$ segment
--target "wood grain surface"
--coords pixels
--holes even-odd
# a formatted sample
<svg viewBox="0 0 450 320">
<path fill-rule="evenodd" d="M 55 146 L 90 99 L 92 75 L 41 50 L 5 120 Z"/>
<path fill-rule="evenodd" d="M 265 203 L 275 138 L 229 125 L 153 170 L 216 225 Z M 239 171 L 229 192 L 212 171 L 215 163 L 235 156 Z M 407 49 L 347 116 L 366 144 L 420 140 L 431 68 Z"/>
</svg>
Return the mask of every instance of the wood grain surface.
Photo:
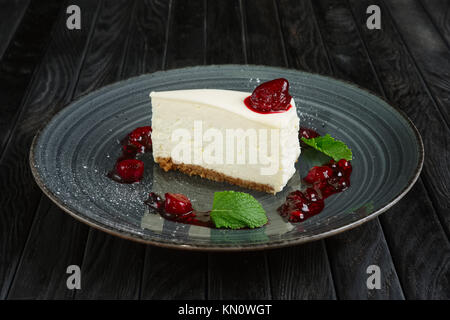
<svg viewBox="0 0 450 320">
<path fill-rule="evenodd" d="M 449 58 L 449 3 L 442 0 L 278 0 L 141 0 L 66 1 L 0 0 L 0 182 L 0 299 L 450 299 L 450 276 L 449 113 L 450 62 Z M 107 84 L 136 75 L 185 66 L 228 63 L 237 64 L 258 64 L 287 67 L 335 77 L 352 82 L 381 96 L 405 112 L 414 122 L 423 137 L 426 155 L 423 174 L 408 195 L 385 214 L 357 228 L 324 240 L 293 247 L 259 252 L 235 253 L 200 253 L 151 247 L 117 238 L 85 226 L 67 215 L 44 196 L 33 181 L 28 165 L 28 152 L 33 137 L 42 125 L 72 100 Z M 73 291 L 66 288 L 66 267 L 73 264 L 82 266 L 82 289 Z M 82 29 L 70 31 L 65 26 L 68 4 L 78 4 L 82 13 Z M 374 4 L 381 8 L 382 30 L 370 30 L 366 28 L 367 7 Z M 368 265 L 379 265 L 381 272 L 381 290 L 369 290 L 366 285 Z"/>
<path fill-rule="evenodd" d="M 32 254 L 27 250 L 32 250 L 34 243 L 26 240 L 34 238 L 29 233 L 33 230 L 32 221 L 40 221 L 40 216 L 35 213 L 41 208 L 45 211 L 45 206 L 38 206 L 42 198 L 42 193 L 34 182 L 29 168 L 28 157 L 31 142 L 38 129 L 72 99 L 76 80 L 82 64 L 90 27 L 93 23 L 96 7 L 91 1 L 74 2 L 86 7 L 86 24 L 83 32 L 71 32 L 65 27 L 65 15 L 60 15 L 52 31 L 52 38 L 45 55 L 35 74 L 23 101 L 23 110 L 18 117 L 17 124 L 13 130 L 0 162 L 0 189 L 4 191 L 0 195 L 0 205 L 2 209 L 1 221 L 1 258 L 0 271 L 1 297 L 6 297 L 13 280 L 15 285 L 31 280 L 39 282 L 42 272 L 49 272 L 54 267 L 58 267 L 57 261 L 73 261 L 72 256 L 78 254 L 73 251 L 63 251 L 66 255 L 62 257 L 57 256 L 57 245 L 62 244 L 60 239 L 50 239 L 50 243 L 40 248 L 43 252 L 54 250 L 53 260 L 38 259 L 41 266 L 32 261 Z M 37 291 L 36 298 L 51 296 L 57 293 L 50 287 L 53 283 L 47 283 L 47 286 L 33 286 L 33 281 L 30 285 Z M 20 297 L 28 297 L 27 291 L 18 292 L 13 289 L 11 293 Z M 65 273 L 68 264 L 64 264 L 58 272 Z M 19 261 L 21 268 L 18 272 L 19 277 L 15 277 Z M 74 222 L 67 215 L 63 221 Z M 75 228 L 74 223 L 67 223 L 68 228 Z M 52 227 L 64 229 L 65 224 Z M 19 275 L 33 273 L 23 278 Z M 50 234 L 54 234 L 51 230 L 47 230 Z"/>
</svg>

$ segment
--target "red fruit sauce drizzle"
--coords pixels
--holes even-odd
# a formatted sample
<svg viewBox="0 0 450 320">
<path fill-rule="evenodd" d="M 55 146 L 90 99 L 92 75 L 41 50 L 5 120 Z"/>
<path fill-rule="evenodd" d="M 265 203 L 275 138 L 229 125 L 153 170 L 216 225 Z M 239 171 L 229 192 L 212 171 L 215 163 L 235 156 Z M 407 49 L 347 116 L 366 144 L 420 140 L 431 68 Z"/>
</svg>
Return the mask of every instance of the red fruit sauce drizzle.
<svg viewBox="0 0 450 320">
<path fill-rule="evenodd" d="M 130 133 L 121 141 L 122 149 L 122 153 L 116 161 L 114 167 L 107 175 L 108 177 L 117 182 L 122 183 L 134 183 L 140 181 L 144 172 L 144 164 L 141 160 L 137 159 L 139 156 L 152 150 L 152 142 L 151 138 L 152 128 L 148 125 L 143 127 L 139 127 L 135 129 Z"/>
<path fill-rule="evenodd" d="M 263 83 L 256 87 L 251 95 L 244 100 L 244 104 L 252 111 L 263 114 L 278 113 L 288 111 L 292 106 L 290 103 L 292 98 L 289 92 L 289 82 L 283 78 L 279 78 Z"/>
<path fill-rule="evenodd" d="M 192 207 L 190 200 L 184 194 L 166 193 L 164 201 L 160 195 L 153 192 L 150 192 L 148 199 L 143 202 L 150 208 L 152 212 L 160 214 L 164 218 L 173 221 L 181 223 L 206 227 L 215 228 L 214 224 L 210 218 L 210 211 L 204 212 L 195 211 Z"/>
<path fill-rule="evenodd" d="M 299 138 L 300 140 L 303 136 L 305 139 L 309 139 L 314 138 L 320 136 L 317 132 L 312 129 L 306 128 L 304 127 L 300 127 L 299 134 Z"/>
<path fill-rule="evenodd" d="M 316 166 L 311 169 L 303 180 L 307 184 L 307 188 L 303 191 L 297 190 L 288 195 L 284 204 L 277 209 L 281 216 L 285 217 L 291 222 L 301 222 L 321 212 L 324 207 L 324 200 L 333 194 L 344 191 L 350 187 L 350 177 L 352 170 L 351 162 L 341 158 L 338 162 L 332 160 L 328 163 L 322 166 Z M 313 130 L 305 128 L 300 128 L 299 137 L 312 138 L 320 135 Z"/>
</svg>

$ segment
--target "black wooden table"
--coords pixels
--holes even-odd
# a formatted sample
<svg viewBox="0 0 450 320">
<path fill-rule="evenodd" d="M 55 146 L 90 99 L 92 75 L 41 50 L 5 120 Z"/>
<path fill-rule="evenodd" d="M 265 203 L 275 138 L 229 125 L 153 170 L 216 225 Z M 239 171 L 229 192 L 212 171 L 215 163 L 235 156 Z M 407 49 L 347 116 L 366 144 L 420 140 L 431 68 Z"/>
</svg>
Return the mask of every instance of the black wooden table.
<svg viewBox="0 0 450 320">
<path fill-rule="evenodd" d="M 450 152 L 450 1 L 446 0 L 194 0 L 149 1 L 111 0 L 96 1 L 88 0 L 55 1 L 24 0 L 0 0 L 0 299 L 88 299 L 92 298 L 155 299 L 450 299 Z M 28 165 L 28 152 L 33 137 L 39 128 L 70 101 L 106 84 L 139 74 L 184 66 L 225 63 L 282 66 L 341 78 L 371 90 L 405 111 L 417 126 L 424 140 L 426 157 L 422 174 L 415 186 L 401 202 L 379 217 L 357 228 L 330 238 L 295 247 L 251 253 L 198 253 L 158 248 L 116 238 L 81 224 L 60 210 L 43 195 L 33 180 Z M 66 285 L 68 265 L 81 266 L 81 290 L 69 290 Z M 368 5 L 378 5 L 381 10 L 381 30 L 366 28 Z M 67 29 L 68 5 L 77 5 L 81 10 L 81 29 Z M 369 265 L 380 266 L 381 289 L 368 289 L 367 282 Z"/>
</svg>

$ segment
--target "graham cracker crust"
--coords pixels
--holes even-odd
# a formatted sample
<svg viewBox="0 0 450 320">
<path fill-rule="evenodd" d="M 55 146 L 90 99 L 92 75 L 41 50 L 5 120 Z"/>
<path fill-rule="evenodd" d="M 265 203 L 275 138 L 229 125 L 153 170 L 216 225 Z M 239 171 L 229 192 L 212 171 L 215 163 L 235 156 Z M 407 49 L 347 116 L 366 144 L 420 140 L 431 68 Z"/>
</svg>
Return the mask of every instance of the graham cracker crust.
<svg viewBox="0 0 450 320">
<path fill-rule="evenodd" d="M 198 165 L 186 164 L 177 164 L 173 163 L 171 158 L 162 158 L 158 157 L 155 160 L 160 166 L 166 172 L 170 170 L 177 170 L 186 174 L 190 176 L 195 175 L 211 180 L 219 182 L 226 182 L 235 185 L 254 190 L 275 194 L 273 187 L 267 185 L 231 177 L 217 172 L 213 170 L 204 168 Z"/>
</svg>

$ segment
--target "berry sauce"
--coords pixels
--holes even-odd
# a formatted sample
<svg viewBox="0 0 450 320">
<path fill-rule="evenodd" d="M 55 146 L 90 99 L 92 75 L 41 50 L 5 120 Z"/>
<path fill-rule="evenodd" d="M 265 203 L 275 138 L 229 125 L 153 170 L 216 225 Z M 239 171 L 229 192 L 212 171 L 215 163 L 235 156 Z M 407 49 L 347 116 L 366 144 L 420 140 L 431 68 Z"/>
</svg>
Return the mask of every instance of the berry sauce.
<svg viewBox="0 0 450 320">
<path fill-rule="evenodd" d="M 148 206 L 150 210 L 161 215 L 164 218 L 173 221 L 181 223 L 206 227 L 215 228 L 214 224 L 210 218 L 210 212 L 199 212 L 194 210 L 190 201 L 184 194 L 165 193 L 165 200 L 159 195 L 151 191 L 148 198 L 144 203 Z"/>
<path fill-rule="evenodd" d="M 324 200 L 333 194 L 342 192 L 350 187 L 350 177 L 352 170 L 351 162 L 341 158 L 339 161 L 331 160 L 327 164 L 320 166 L 315 166 L 309 170 L 308 174 L 303 179 L 304 183 L 308 186 L 304 191 L 297 190 L 292 192 L 288 195 L 284 204 L 280 206 L 277 210 L 281 216 L 285 217 L 290 222 L 301 222 L 311 217 L 320 213 L 323 209 L 325 205 Z M 317 132 L 309 128 L 301 127 L 299 131 L 299 135 L 300 143 L 302 137 L 308 139 L 320 136 Z M 305 143 L 302 147 L 309 147 Z"/>
<path fill-rule="evenodd" d="M 337 162 L 333 160 L 322 166 L 316 166 L 311 169 L 303 180 L 307 184 L 307 188 L 303 191 L 297 190 L 288 195 L 284 204 L 277 209 L 280 215 L 287 218 L 291 222 L 301 222 L 321 212 L 324 207 L 324 200 L 333 194 L 342 192 L 350 187 L 350 176 L 352 171 L 352 167 L 349 161 L 342 159 Z"/>
<path fill-rule="evenodd" d="M 140 155 L 144 154 L 152 150 L 152 142 L 151 138 L 152 128 L 148 125 L 143 127 L 138 127 L 131 132 L 121 141 L 122 153 L 116 161 L 114 167 L 107 175 L 108 177 L 117 182 L 129 184 L 140 181 L 144 172 L 144 164 L 141 160 L 137 159 Z"/>
<path fill-rule="evenodd" d="M 308 139 L 314 138 L 320 136 L 317 132 L 312 129 L 307 128 L 303 127 L 300 127 L 299 134 L 299 139 L 303 137 L 303 138 Z"/>
<path fill-rule="evenodd" d="M 289 92 L 289 82 L 283 78 L 279 78 L 263 83 L 256 87 L 251 95 L 244 100 L 244 104 L 251 110 L 255 112 L 264 114 L 285 112 L 293 106 L 290 103 L 292 98 Z"/>
</svg>

